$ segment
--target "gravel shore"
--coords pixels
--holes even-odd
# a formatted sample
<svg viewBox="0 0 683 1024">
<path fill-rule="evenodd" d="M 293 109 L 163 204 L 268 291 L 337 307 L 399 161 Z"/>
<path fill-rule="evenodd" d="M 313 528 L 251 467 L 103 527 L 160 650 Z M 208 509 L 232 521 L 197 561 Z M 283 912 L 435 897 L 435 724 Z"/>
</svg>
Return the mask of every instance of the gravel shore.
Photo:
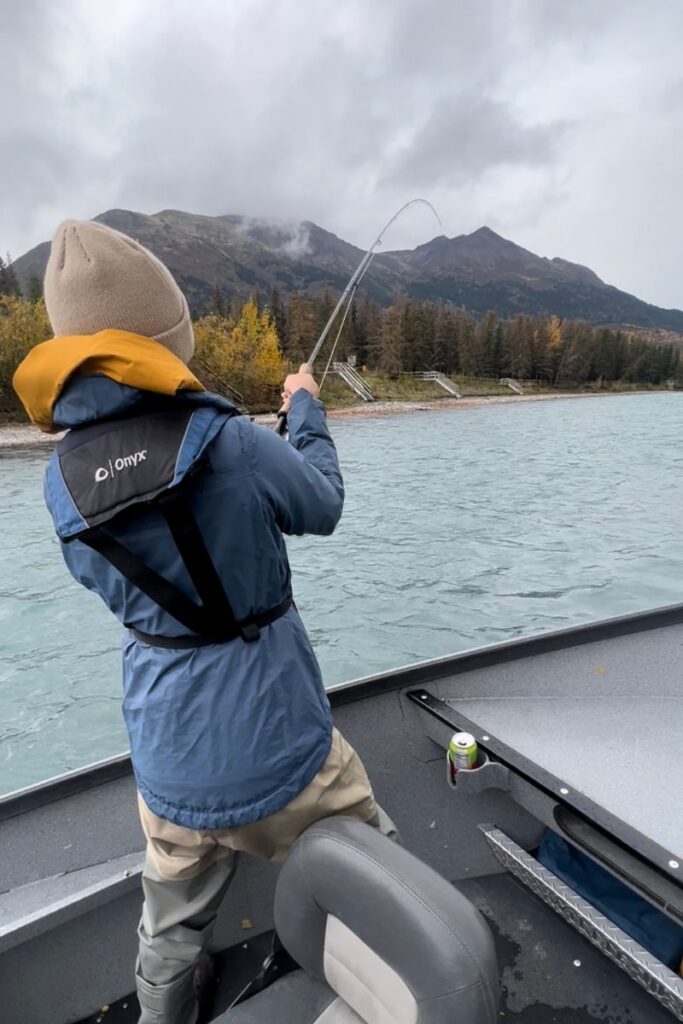
<svg viewBox="0 0 683 1024">
<path fill-rule="evenodd" d="M 506 395 L 471 397 L 461 399 L 445 398 L 440 400 L 407 402 L 401 401 L 366 403 L 327 411 L 328 418 L 349 418 L 357 416 L 377 416 L 430 411 L 441 409 L 465 409 L 483 407 L 491 405 L 606 397 L 627 394 L 648 394 L 653 392 L 632 391 L 628 392 L 568 393 L 528 395 Z M 253 417 L 257 422 L 272 423 L 277 419 L 274 414 Z"/>
</svg>

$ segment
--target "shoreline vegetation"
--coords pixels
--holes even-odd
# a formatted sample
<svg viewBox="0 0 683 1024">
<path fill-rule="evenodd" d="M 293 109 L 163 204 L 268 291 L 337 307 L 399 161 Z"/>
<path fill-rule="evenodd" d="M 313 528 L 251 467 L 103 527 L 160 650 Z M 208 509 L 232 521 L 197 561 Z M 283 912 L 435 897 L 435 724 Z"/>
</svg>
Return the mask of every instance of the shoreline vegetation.
<svg viewBox="0 0 683 1024">
<path fill-rule="evenodd" d="M 463 407 L 497 401 L 523 401 L 581 395 L 669 389 L 683 386 L 683 362 L 678 345 L 653 341 L 634 333 L 551 316 L 533 318 L 522 314 L 505 320 L 490 312 L 478 320 L 464 309 L 400 297 L 384 310 L 366 296 L 353 304 L 339 334 L 334 360 L 354 366 L 376 401 L 358 405 L 359 398 L 336 373 L 328 342 L 316 366 L 316 375 L 324 380 L 321 395 L 331 415 L 370 415 L 440 407 Z M 217 288 L 214 311 L 194 321 L 196 348 L 190 368 L 204 385 L 254 415 L 274 412 L 280 404 L 280 389 L 286 374 L 307 360 L 335 304 L 330 291 L 313 298 L 296 292 L 283 299 L 275 288 L 266 303 L 256 294 L 245 303 L 227 302 Z M 25 298 L 21 293 L 9 263 L 0 268 L 0 426 L 5 440 L 27 420 L 10 381 L 17 366 L 34 346 L 51 337 L 49 321 L 37 280 Z M 421 379 L 423 374 L 446 375 L 463 396 L 456 401 L 435 379 Z M 519 383 L 524 395 L 513 394 L 505 380 Z"/>
</svg>

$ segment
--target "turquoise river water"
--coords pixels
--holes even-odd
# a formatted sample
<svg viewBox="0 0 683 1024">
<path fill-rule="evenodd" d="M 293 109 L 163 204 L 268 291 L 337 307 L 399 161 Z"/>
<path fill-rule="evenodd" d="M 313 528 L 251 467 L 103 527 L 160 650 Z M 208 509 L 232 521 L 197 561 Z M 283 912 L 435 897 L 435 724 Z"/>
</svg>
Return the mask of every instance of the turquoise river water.
<svg viewBox="0 0 683 1024">
<path fill-rule="evenodd" d="M 332 421 L 346 481 L 347 499 L 343 521 L 332 539 L 298 538 L 289 542 L 297 600 L 312 637 L 328 685 L 411 662 L 575 623 L 683 601 L 683 396 L 675 393 L 512 404 Z M 41 494 L 45 450 L 0 452 L 0 794 L 126 749 L 120 713 L 119 626 L 98 600 L 72 582 L 63 564 Z"/>
</svg>

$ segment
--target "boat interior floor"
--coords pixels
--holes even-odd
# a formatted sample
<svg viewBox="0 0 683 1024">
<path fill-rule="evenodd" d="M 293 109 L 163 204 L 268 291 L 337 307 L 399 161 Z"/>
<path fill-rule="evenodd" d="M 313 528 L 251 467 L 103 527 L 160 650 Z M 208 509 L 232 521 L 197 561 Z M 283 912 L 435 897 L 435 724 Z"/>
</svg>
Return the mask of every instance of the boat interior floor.
<svg viewBox="0 0 683 1024">
<path fill-rule="evenodd" d="M 671 1024 L 672 1016 L 613 963 L 535 896 L 509 875 L 492 875 L 459 881 L 457 885 L 487 918 L 495 937 L 502 979 L 502 991 L 499 1020 L 511 1024 Z M 259 971 L 271 948 L 272 932 L 252 938 L 216 956 L 217 983 L 212 1018 L 219 1017 Z M 139 1015 L 136 997 L 131 996 L 89 1017 L 81 1024 L 135 1024 Z M 56 1009 L 55 1024 L 65 1024 Z"/>
</svg>

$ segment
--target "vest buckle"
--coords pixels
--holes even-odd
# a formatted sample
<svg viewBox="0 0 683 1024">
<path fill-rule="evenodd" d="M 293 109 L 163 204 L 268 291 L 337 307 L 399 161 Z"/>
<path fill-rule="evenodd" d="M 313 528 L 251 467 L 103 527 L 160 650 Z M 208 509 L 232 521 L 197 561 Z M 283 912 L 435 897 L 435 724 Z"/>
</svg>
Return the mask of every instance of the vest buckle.
<svg viewBox="0 0 683 1024">
<path fill-rule="evenodd" d="M 250 643 L 256 641 L 260 638 L 260 629 L 256 623 L 250 622 L 252 623 L 245 623 L 240 626 L 240 633 L 243 639 L 246 643 Z"/>
</svg>

